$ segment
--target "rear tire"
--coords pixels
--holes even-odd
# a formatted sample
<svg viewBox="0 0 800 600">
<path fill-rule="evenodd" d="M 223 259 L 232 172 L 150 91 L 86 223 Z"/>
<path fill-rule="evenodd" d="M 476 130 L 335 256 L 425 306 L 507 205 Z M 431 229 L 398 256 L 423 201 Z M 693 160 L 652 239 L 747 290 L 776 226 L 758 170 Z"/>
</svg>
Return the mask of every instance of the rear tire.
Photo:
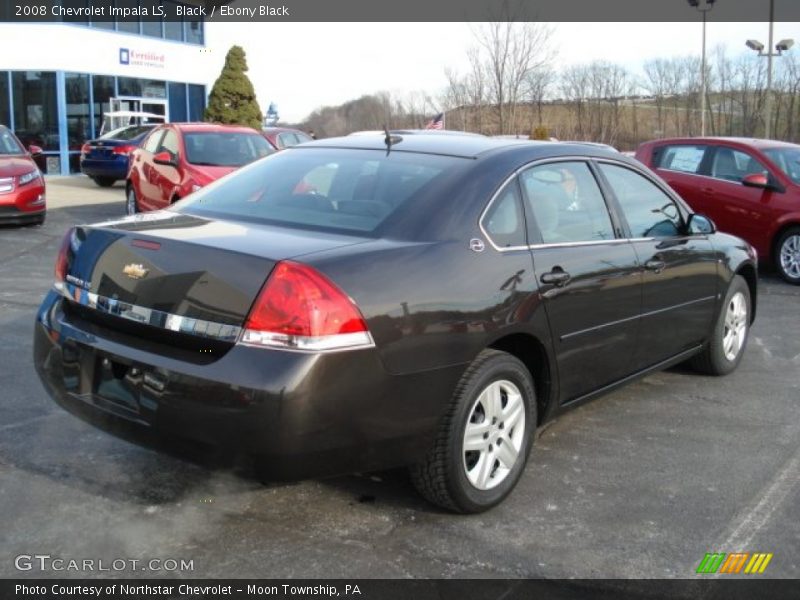
<svg viewBox="0 0 800 600">
<path fill-rule="evenodd" d="M 129 185 L 126 192 L 126 211 L 127 215 L 133 215 L 139 212 L 138 202 L 134 188 L 132 185 Z"/>
<path fill-rule="evenodd" d="M 736 369 L 744 353 L 749 332 L 751 309 L 751 299 L 749 287 L 744 279 L 737 274 L 731 282 L 720 311 L 710 339 L 703 351 L 688 362 L 696 370 L 702 373 L 716 376 L 727 375 Z"/>
<path fill-rule="evenodd" d="M 91 178 L 97 185 L 101 187 L 112 187 L 117 180 L 113 178 L 109 177 L 98 177 L 100 176 Z"/>
<path fill-rule="evenodd" d="M 442 422 L 433 447 L 423 461 L 410 469 L 412 481 L 420 493 L 430 502 L 455 512 L 466 513 L 482 512 L 500 503 L 514 488 L 522 475 L 532 446 L 536 424 L 536 398 L 531 375 L 523 363 L 508 353 L 484 349 L 467 369 L 458 384 Z"/>
<path fill-rule="evenodd" d="M 781 235 L 776 244 L 775 251 L 775 262 L 777 270 L 783 279 L 788 282 L 795 285 L 800 285 L 800 227 L 790 227 Z"/>
</svg>

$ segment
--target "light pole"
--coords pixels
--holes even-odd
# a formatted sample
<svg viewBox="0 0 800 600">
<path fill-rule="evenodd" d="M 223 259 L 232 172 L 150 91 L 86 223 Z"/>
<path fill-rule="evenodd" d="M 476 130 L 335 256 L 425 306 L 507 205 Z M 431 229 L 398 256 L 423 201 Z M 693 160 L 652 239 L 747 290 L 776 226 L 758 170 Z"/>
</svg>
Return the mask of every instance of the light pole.
<svg viewBox="0 0 800 600">
<path fill-rule="evenodd" d="M 767 140 L 770 136 L 771 122 L 772 85 L 773 57 L 780 56 L 794 45 L 794 39 L 784 39 L 780 41 L 774 46 L 776 52 L 772 52 L 773 44 L 774 10 L 774 0 L 770 0 L 769 28 L 768 51 L 764 52 L 765 47 L 762 43 L 756 40 L 747 40 L 745 45 L 749 48 L 757 52 L 759 56 L 766 56 L 768 59 L 768 65 L 766 95 L 765 99 L 764 108 L 765 132 L 764 136 Z"/>
<path fill-rule="evenodd" d="M 689 5 L 693 7 L 702 13 L 702 52 L 701 75 L 701 136 L 705 136 L 705 129 L 707 105 L 706 80 L 706 28 L 707 14 L 713 7 L 716 0 L 688 0 Z"/>
</svg>

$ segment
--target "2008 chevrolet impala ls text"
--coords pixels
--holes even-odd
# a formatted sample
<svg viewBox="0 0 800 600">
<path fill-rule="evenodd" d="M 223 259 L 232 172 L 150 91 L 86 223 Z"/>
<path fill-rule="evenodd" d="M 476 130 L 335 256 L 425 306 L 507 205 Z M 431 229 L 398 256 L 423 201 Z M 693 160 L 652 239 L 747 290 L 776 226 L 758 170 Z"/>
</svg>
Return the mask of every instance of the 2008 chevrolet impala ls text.
<svg viewBox="0 0 800 600">
<path fill-rule="evenodd" d="M 683 201 L 649 170 L 622 155 L 589 146 L 411 133 L 320 140 L 263 158 L 162 211 L 70 229 L 56 259 L 56 282 L 39 309 L 35 331 L 35 364 L 47 389 L 59 405 L 106 429 L 128 428 L 243 449 L 277 477 L 304 477 L 408 465 L 417 488 L 431 501 L 454 511 L 477 512 L 497 504 L 514 488 L 526 464 L 537 427 L 561 411 L 643 374 L 688 360 L 702 372 L 719 375 L 733 371 L 741 359 L 757 304 L 756 252 L 744 241 L 715 231 L 712 221 L 691 213 Z"/>
</svg>

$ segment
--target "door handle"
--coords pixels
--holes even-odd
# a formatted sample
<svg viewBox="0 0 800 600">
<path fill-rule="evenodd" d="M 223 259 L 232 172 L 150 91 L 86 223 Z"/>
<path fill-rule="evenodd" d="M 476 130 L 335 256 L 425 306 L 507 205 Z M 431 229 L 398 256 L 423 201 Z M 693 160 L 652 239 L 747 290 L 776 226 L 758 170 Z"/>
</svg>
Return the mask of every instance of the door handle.
<svg viewBox="0 0 800 600">
<path fill-rule="evenodd" d="M 664 269 L 666 265 L 665 261 L 661 260 L 657 258 L 654 258 L 647 261 L 644 266 L 648 270 L 653 271 L 658 274 Z"/>
<path fill-rule="evenodd" d="M 545 284 L 551 284 L 560 287 L 568 283 L 571 278 L 570 274 L 564 271 L 559 267 L 555 267 L 552 271 L 542 274 L 540 278 L 541 282 Z"/>
<path fill-rule="evenodd" d="M 716 190 L 712 188 L 708 187 L 704 188 L 702 188 L 702 192 L 703 192 L 709 195 L 713 195 L 716 194 Z"/>
</svg>

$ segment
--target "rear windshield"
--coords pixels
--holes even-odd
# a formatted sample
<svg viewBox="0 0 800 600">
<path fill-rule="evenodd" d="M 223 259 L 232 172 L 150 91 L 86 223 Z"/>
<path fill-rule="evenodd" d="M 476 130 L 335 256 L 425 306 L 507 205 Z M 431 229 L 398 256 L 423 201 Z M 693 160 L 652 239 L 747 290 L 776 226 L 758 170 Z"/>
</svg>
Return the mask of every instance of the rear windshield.
<svg viewBox="0 0 800 600">
<path fill-rule="evenodd" d="M 184 140 L 186 151 L 186 158 L 189 163 L 197 165 L 236 167 L 242 166 L 268 155 L 274 151 L 267 140 L 261 135 L 257 133 L 233 132 L 189 132 L 184 134 Z"/>
<path fill-rule="evenodd" d="M 108 139 L 131 140 L 151 130 L 155 125 L 138 125 L 136 126 L 127 126 L 113 130 L 99 137 L 98 139 Z"/>
<path fill-rule="evenodd" d="M 796 184 L 800 184 L 800 146 L 793 148 L 779 148 L 765 149 L 763 152 Z"/>
<path fill-rule="evenodd" d="M 24 149 L 19 144 L 13 134 L 8 130 L 4 128 L 0 128 L 0 155 L 11 155 L 24 154 Z"/>
<path fill-rule="evenodd" d="M 387 156 L 385 151 L 311 148 L 297 148 L 283 151 L 247 167 L 192 195 L 177 206 L 191 213 L 223 217 L 230 216 L 282 225 L 357 232 L 371 232 L 408 201 L 451 171 L 464 163 L 466 159 L 446 156 L 393 152 Z"/>
</svg>

